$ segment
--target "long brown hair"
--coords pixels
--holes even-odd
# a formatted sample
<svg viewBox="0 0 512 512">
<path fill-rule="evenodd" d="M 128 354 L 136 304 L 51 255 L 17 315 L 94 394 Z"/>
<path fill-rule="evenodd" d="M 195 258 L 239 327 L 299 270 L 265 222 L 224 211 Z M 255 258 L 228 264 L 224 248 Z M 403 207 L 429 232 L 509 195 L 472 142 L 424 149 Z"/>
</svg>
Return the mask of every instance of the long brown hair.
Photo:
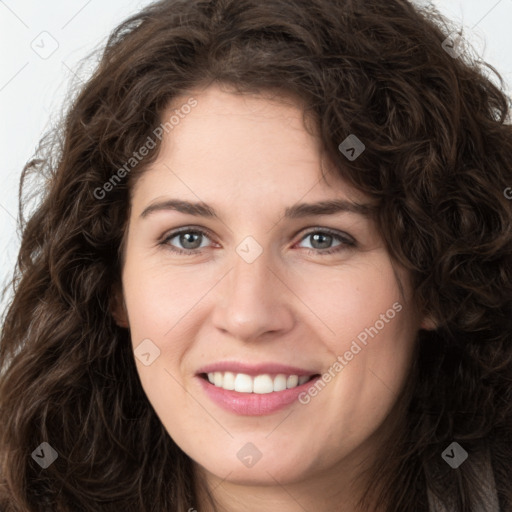
<svg viewBox="0 0 512 512">
<path fill-rule="evenodd" d="M 391 257 L 410 273 L 416 303 L 437 320 L 437 330 L 418 332 L 417 353 L 408 390 L 401 403 L 408 414 L 375 463 L 367 495 L 375 491 L 391 511 L 427 511 L 427 488 L 453 511 L 472 512 L 482 492 L 481 476 L 472 463 L 478 453 L 489 453 L 501 510 L 512 510 L 512 199 L 512 132 L 509 99 L 486 75 L 490 69 L 504 84 L 496 69 L 473 58 L 470 45 L 461 46 L 461 55 L 450 53 L 444 41 L 457 28 L 432 7 L 421 10 L 404 0 L 162 0 L 123 22 L 111 34 L 97 69 L 72 102 L 59 128 L 43 140 L 36 157 L 24 167 L 20 185 L 21 246 L 13 278 L 14 296 L 4 314 L 0 345 L 0 501 L 3 512 L 68 511 L 184 512 L 197 505 L 193 461 L 171 440 L 145 395 L 137 374 L 128 330 L 117 326 L 110 313 L 113 290 L 120 280 L 122 239 L 126 229 L 133 183 L 158 154 L 159 141 L 155 134 L 169 101 L 215 81 L 231 85 L 240 95 L 278 89 L 303 101 L 305 111 L 316 119 L 316 130 L 340 177 L 378 201 L 377 223 Z M 453 470 L 440 455 L 454 441 L 469 453 L 469 460 Z M 338 148 L 349 135 L 355 135 L 366 145 L 363 153 L 351 161 Z M 44 470 L 30 454 L 46 441 L 59 456 Z M 28 179 L 35 180 L 39 201 L 27 220 L 22 216 Z M 150 136 L 157 143 L 146 157 L 125 167 Z"/>
</svg>

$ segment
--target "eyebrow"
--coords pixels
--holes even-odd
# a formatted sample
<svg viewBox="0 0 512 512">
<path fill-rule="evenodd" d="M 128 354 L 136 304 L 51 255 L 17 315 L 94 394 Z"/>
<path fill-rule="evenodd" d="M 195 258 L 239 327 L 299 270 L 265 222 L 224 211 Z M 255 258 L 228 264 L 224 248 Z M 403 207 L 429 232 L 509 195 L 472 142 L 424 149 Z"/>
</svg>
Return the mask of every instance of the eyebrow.
<svg viewBox="0 0 512 512">
<path fill-rule="evenodd" d="M 342 199 L 336 199 L 310 203 L 301 203 L 285 208 L 284 218 L 289 219 L 295 219 L 312 216 L 334 215 L 340 213 L 352 213 L 366 217 L 370 217 L 375 208 L 369 204 L 361 204 Z M 219 216 L 213 207 L 203 202 L 192 202 L 175 199 L 168 199 L 163 201 L 154 203 L 145 208 L 143 212 L 140 214 L 140 218 L 146 218 L 150 215 L 156 212 L 170 210 L 201 217 L 220 219 Z"/>
</svg>

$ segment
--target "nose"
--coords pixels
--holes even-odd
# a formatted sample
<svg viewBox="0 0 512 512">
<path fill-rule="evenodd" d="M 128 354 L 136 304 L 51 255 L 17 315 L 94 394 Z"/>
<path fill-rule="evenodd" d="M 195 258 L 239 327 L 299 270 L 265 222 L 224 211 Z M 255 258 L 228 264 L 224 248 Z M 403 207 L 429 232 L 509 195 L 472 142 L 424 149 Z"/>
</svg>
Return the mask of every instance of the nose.
<svg viewBox="0 0 512 512">
<path fill-rule="evenodd" d="M 258 340 L 266 334 L 271 333 L 275 336 L 282 336 L 294 326 L 294 317 L 291 309 L 293 294 L 277 271 L 270 267 L 267 255 L 269 251 L 264 251 L 254 262 L 249 263 L 236 253 L 233 258 L 233 265 L 218 290 L 218 297 L 213 315 L 213 322 L 216 327 L 236 339 L 247 342 Z"/>
</svg>

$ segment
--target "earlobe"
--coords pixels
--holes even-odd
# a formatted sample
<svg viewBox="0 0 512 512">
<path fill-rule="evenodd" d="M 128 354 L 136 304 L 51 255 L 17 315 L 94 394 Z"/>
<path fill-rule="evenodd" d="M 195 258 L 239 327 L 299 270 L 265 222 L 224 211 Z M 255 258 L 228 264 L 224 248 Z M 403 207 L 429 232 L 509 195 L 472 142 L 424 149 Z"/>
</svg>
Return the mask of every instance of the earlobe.
<svg viewBox="0 0 512 512">
<path fill-rule="evenodd" d="M 122 291 L 119 286 L 115 285 L 113 289 L 110 304 L 110 311 L 117 325 L 124 328 L 129 328 L 129 325 L 127 312 Z"/>
</svg>

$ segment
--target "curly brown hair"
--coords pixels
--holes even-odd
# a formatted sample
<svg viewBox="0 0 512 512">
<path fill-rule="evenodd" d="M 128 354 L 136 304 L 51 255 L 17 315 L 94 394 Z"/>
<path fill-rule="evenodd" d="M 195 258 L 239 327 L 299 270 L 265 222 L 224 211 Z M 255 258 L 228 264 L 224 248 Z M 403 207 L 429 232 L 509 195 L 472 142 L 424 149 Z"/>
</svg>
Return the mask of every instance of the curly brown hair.
<svg viewBox="0 0 512 512">
<path fill-rule="evenodd" d="M 512 186 L 512 132 L 509 103 L 498 71 L 473 57 L 468 43 L 458 57 L 444 50 L 442 42 L 459 29 L 432 7 L 421 9 L 404 0 L 161 0 L 123 22 L 111 34 L 98 67 L 72 103 L 60 127 L 43 140 L 34 159 L 24 167 L 20 184 L 21 247 L 12 281 L 15 294 L 3 316 L 0 346 L 0 501 L 2 512 L 69 511 L 187 511 L 197 500 L 192 460 L 170 438 L 144 393 L 136 369 L 128 330 L 119 327 L 111 316 L 113 291 L 120 284 L 123 239 L 130 210 L 130 193 L 136 180 L 158 156 L 159 144 L 100 200 L 97 192 L 160 125 L 166 106 L 176 97 L 215 82 L 229 84 L 242 95 L 277 89 L 303 101 L 304 111 L 316 120 L 316 130 L 340 177 L 378 202 L 377 223 L 391 258 L 410 272 L 416 304 L 436 319 L 437 329 L 418 331 L 416 356 L 404 404 L 408 413 L 374 465 L 367 496 L 375 492 L 390 511 L 428 511 L 427 491 L 452 511 L 485 510 L 481 469 L 471 462 L 479 453 L 489 456 L 500 510 L 512 510 L 512 202 L 504 191 Z M 459 441 L 471 455 L 470 461 L 452 470 L 440 455 L 454 441 Z M 25 186 L 29 177 L 43 178 L 37 193 L 41 199 L 27 221 L 23 215 Z M 43 472 L 30 455 L 41 441 L 47 441 L 60 456 Z M 352 133 L 362 140 L 367 148 L 357 159 L 347 160 L 337 147 Z M 501 89 L 489 79 L 486 67 L 500 79 Z M 364 499 L 360 510 L 369 510 Z"/>
</svg>

